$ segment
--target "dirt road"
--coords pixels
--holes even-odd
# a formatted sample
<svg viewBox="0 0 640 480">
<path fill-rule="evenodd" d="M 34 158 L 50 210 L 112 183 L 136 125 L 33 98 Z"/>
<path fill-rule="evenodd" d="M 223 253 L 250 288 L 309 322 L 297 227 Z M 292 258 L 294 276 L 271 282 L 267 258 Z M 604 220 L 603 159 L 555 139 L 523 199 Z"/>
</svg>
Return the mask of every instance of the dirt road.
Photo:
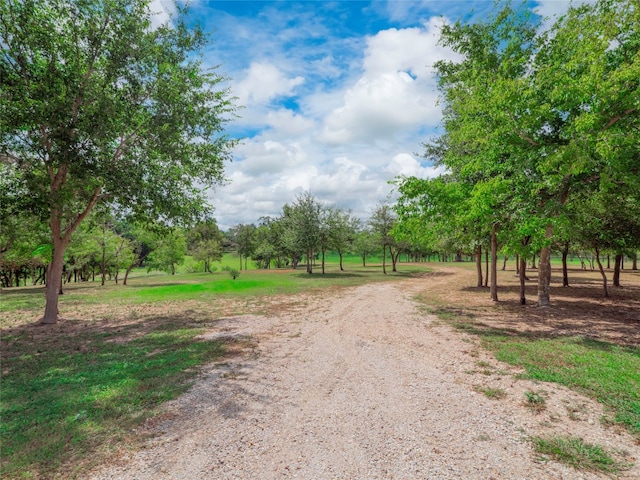
<svg viewBox="0 0 640 480">
<path fill-rule="evenodd" d="M 421 311 L 412 298 L 424 285 L 424 280 L 407 280 L 396 283 L 376 283 L 341 291 L 329 298 L 302 297 L 297 307 L 272 317 L 246 316 L 221 320 L 209 336 L 252 336 L 257 342 L 257 350 L 223 366 L 212 366 L 188 393 L 168 406 L 166 414 L 149 427 L 156 434 L 145 449 L 93 473 L 92 479 L 483 479 L 584 479 L 607 478 L 598 474 L 579 472 L 551 461 L 536 458 L 529 437 L 550 432 L 582 436 L 587 441 L 627 451 L 630 459 L 640 458 L 637 446 L 626 433 L 601 427 L 599 406 L 560 387 L 515 379 L 517 371 L 494 361 L 478 347 L 476 339 L 457 333 Z M 537 415 L 523 404 L 524 390 L 545 390 L 549 409 Z M 501 388 L 508 396 L 497 401 L 479 392 L 484 387 Z M 640 471 L 636 466 L 619 478 L 640 478 Z M 580 414 L 568 416 L 568 405 L 580 405 Z"/>
</svg>

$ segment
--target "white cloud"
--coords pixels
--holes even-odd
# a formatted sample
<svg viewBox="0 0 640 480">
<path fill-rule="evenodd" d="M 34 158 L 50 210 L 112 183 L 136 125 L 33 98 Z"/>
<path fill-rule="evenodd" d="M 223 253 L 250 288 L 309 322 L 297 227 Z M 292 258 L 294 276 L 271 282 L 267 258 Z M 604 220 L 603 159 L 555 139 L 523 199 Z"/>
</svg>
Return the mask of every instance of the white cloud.
<svg viewBox="0 0 640 480">
<path fill-rule="evenodd" d="M 368 39 L 364 62 L 364 68 L 367 75 L 374 75 L 387 72 L 400 71 L 409 72 L 417 78 L 430 80 L 432 76 L 432 65 L 438 60 L 450 57 L 452 52 L 436 44 L 439 38 L 439 31 L 443 23 L 442 18 L 433 18 L 423 24 L 421 28 L 390 29 L 382 31 Z"/>
<path fill-rule="evenodd" d="M 439 29 L 443 22 L 442 18 L 433 18 L 419 27 L 400 29 L 388 29 L 368 38 L 363 63 L 363 72 L 359 79 L 343 93 L 342 104 L 331 111 L 325 119 L 322 139 L 331 144 L 347 144 L 353 142 L 370 142 L 393 137 L 398 133 L 416 130 L 421 127 L 437 125 L 441 116 L 440 108 L 436 105 L 438 96 L 432 72 L 432 64 L 439 59 L 455 58 L 453 53 L 437 45 Z"/>
<path fill-rule="evenodd" d="M 421 125 L 429 124 L 434 125 L 439 121 L 440 111 L 436 104 L 437 94 L 427 89 L 405 72 L 390 72 L 371 77 L 367 76 L 361 78 L 344 96 L 344 105 L 336 109 L 326 118 L 323 137 L 328 143 L 343 144 L 354 142 L 368 142 L 392 136 L 403 129 L 413 129 Z"/>
<path fill-rule="evenodd" d="M 170 21 L 173 16 L 177 13 L 176 10 L 175 5 L 172 1 L 162 0 L 152 0 L 149 5 L 149 10 L 151 14 L 151 25 L 152 29 L 156 29 Z"/>
<path fill-rule="evenodd" d="M 282 135 L 294 137 L 310 131 L 315 125 L 314 121 L 288 109 L 277 109 L 279 110 L 268 111 L 265 123 L 272 129 L 275 130 Z"/>
<path fill-rule="evenodd" d="M 421 163 L 417 161 L 415 157 L 407 153 L 400 153 L 395 155 L 386 167 L 385 171 L 390 173 L 393 177 L 400 176 L 412 176 L 420 178 L 434 178 L 444 173 L 444 168 L 440 167 L 434 167 L 430 166 L 424 167 Z"/>
<path fill-rule="evenodd" d="M 278 174 L 289 168 L 305 164 L 308 160 L 307 155 L 303 147 L 299 143 L 285 142 L 287 143 L 261 137 L 247 142 L 236 150 L 236 156 L 241 158 L 233 166 L 234 171 L 241 171 L 246 175 L 256 177 L 273 174 Z"/>
<path fill-rule="evenodd" d="M 252 62 L 244 79 L 237 83 L 234 87 L 234 92 L 238 97 L 242 105 L 259 104 L 264 104 L 277 97 L 282 96 L 291 96 L 296 86 L 300 85 L 304 82 L 304 78 L 300 76 L 289 78 L 276 66 L 267 62 Z"/>
</svg>

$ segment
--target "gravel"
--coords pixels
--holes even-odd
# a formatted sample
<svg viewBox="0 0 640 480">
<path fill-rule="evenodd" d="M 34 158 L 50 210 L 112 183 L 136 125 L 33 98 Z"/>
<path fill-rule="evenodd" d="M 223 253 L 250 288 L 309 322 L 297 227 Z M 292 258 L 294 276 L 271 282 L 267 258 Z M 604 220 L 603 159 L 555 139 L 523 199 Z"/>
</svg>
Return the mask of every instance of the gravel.
<svg viewBox="0 0 640 480">
<path fill-rule="evenodd" d="M 374 283 L 318 297 L 301 295 L 295 308 L 288 307 L 279 314 L 267 316 L 243 316 L 221 319 L 207 336 L 251 336 L 258 344 L 257 350 L 233 359 L 231 363 L 208 366 L 190 392 L 167 405 L 165 412 L 145 427 L 153 436 L 141 451 L 119 456 L 87 477 L 93 479 L 418 479 L 589 479 L 610 478 L 594 472 L 581 472 L 535 455 L 529 437 L 544 434 L 571 434 L 625 453 L 627 462 L 640 458 L 638 446 L 626 432 L 601 426 L 602 407 L 562 387 L 516 379 L 518 370 L 497 362 L 479 348 L 476 338 L 456 332 L 419 309 L 412 297 L 425 287 L 425 280 Z M 544 389 L 548 408 L 540 414 L 524 406 L 524 391 Z M 487 398 L 480 390 L 487 387 L 503 389 L 507 397 L 498 400 Z M 640 470 L 635 466 L 617 478 L 640 478 Z"/>
</svg>

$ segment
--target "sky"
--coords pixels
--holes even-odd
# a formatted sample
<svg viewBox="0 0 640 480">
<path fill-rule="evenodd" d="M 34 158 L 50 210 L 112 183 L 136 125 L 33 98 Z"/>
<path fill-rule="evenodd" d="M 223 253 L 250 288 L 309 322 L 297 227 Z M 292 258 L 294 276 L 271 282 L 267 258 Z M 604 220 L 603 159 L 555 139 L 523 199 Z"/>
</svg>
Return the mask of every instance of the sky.
<svg viewBox="0 0 640 480">
<path fill-rule="evenodd" d="M 377 206 L 395 199 L 391 180 L 400 175 L 430 178 L 444 173 L 422 158 L 423 143 L 440 133 L 441 110 L 432 65 L 439 60 L 456 58 L 454 53 L 438 44 L 439 29 L 444 22 L 484 18 L 495 8 L 493 1 L 394 0 L 386 1 L 235 1 L 191 0 L 189 21 L 198 23 L 212 35 L 212 43 L 202 52 L 203 67 L 217 67 L 217 72 L 229 78 L 226 84 L 236 98 L 239 116 L 227 125 L 227 135 L 242 140 L 233 153 L 233 161 L 225 166 L 226 184 L 207 191 L 219 228 L 226 230 L 236 224 L 258 223 L 260 218 L 281 216 L 283 204 L 295 202 L 297 196 L 308 190 L 323 204 L 350 210 L 357 217 L 366 220 Z M 534 11 L 544 17 L 562 13 L 570 4 L 563 0 L 532 0 L 528 3 Z M 173 10 L 173 0 L 153 0 L 154 21 L 164 21 Z"/>
</svg>

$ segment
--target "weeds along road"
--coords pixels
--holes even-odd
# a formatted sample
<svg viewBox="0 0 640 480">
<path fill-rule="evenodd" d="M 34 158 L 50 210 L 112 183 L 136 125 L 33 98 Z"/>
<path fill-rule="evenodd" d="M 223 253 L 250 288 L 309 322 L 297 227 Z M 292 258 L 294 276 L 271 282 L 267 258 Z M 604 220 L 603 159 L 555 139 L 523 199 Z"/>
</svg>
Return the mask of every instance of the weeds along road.
<svg viewBox="0 0 640 480">
<path fill-rule="evenodd" d="M 631 450 L 631 457 L 640 458 L 631 436 L 603 429 L 599 421 L 602 410 L 594 403 L 559 386 L 543 385 L 549 399 L 549 411 L 538 415 L 523 406 L 523 391 L 541 387 L 514 377 L 517 371 L 492 359 L 479 348 L 477 339 L 456 332 L 421 310 L 413 298 L 425 284 L 424 280 L 414 279 L 397 282 L 373 283 L 332 294 L 329 298 L 301 296 L 296 306 L 274 316 L 247 316 L 222 319 L 209 336 L 252 336 L 258 348 L 224 365 L 211 366 L 188 393 L 173 403 L 148 429 L 154 436 L 142 451 L 122 457 L 92 474 L 91 479 L 484 479 L 585 479 L 610 478 L 537 459 L 528 437 L 550 432 L 575 435 L 610 448 Z M 581 421 L 567 419 L 566 404 L 573 402 L 586 406 Z M 499 401 L 478 392 L 484 387 L 500 388 L 508 395 Z M 640 478 L 640 471 L 636 466 L 618 478 Z"/>
</svg>

